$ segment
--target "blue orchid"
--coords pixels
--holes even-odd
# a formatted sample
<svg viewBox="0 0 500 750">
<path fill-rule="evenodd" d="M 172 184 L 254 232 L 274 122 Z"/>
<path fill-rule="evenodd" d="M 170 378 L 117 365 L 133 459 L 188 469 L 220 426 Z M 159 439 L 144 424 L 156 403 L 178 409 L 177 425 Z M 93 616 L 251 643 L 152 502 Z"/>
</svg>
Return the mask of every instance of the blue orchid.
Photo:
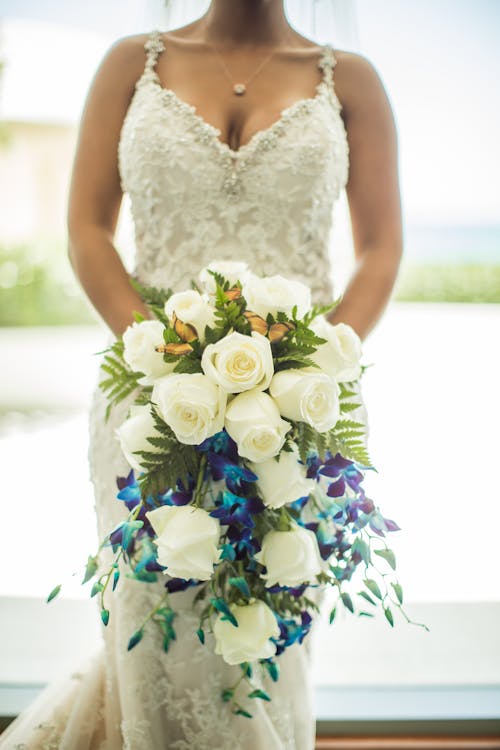
<svg viewBox="0 0 500 750">
<path fill-rule="evenodd" d="M 338 453 L 334 456 L 330 455 L 319 470 L 319 474 L 333 479 L 328 488 L 327 493 L 330 497 L 343 497 L 346 491 L 346 484 L 358 494 L 363 491 L 360 486 L 363 479 L 363 475 L 356 467 L 355 462 L 346 459 Z"/>
<path fill-rule="evenodd" d="M 305 583 L 295 587 L 283 586 L 276 584 L 271 587 L 267 588 L 268 593 L 277 593 L 285 591 L 289 594 L 294 597 L 300 597 L 305 591 L 309 584 Z"/>
<path fill-rule="evenodd" d="M 239 465 L 224 455 L 216 453 L 212 451 L 208 451 L 207 456 L 213 479 L 216 481 L 224 479 L 230 492 L 237 494 L 241 488 L 243 482 L 249 483 L 257 481 L 257 476 L 248 469 L 243 466 Z"/>
<path fill-rule="evenodd" d="M 139 520 L 127 520 L 115 527 L 109 535 L 109 540 L 115 552 L 118 546 L 122 547 L 124 551 L 130 555 L 133 552 L 135 543 L 135 537 L 137 533 L 144 525 L 143 521 Z"/>
<path fill-rule="evenodd" d="M 335 549 L 338 548 L 338 532 L 332 533 L 324 522 L 320 522 L 316 524 L 306 524 L 306 527 L 312 529 L 316 535 L 320 555 L 323 560 L 327 560 L 332 554 Z"/>
<path fill-rule="evenodd" d="M 199 451 L 206 452 L 211 452 L 223 455 L 230 459 L 236 465 L 238 461 L 238 457 L 237 446 L 235 442 L 224 429 L 219 432 L 206 439 L 195 448 Z"/>
<path fill-rule="evenodd" d="M 205 583 L 203 581 L 199 581 L 195 579 L 189 579 L 175 578 L 169 578 L 165 584 L 165 588 L 171 593 L 185 590 L 190 587 Z"/>
<path fill-rule="evenodd" d="M 371 516 L 369 522 L 370 528 L 374 531 L 380 536 L 385 537 L 384 531 L 393 531 L 400 530 L 400 528 L 393 520 L 389 519 L 383 517 L 379 510 L 376 510 Z"/>
<path fill-rule="evenodd" d="M 157 559 L 157 548 L 148 537 L 144 537 L 141 541 L 139 548 L 140 555 L 137 564 L 135 565 L 134 572 L 140 572 L 146 570 L 150 572 L 154 572 L 163 570 L 163 567 L 158 564 Z"/>
<path fill-rule="evenodd" d="M 280 629 L 280 637 L 271 639 L 276 643 L 277 647 L 276 656 L 280 654 L 289 646 L 298 641 L 300 645 L 311 628 L 312 616 L 306 611 L 302 611 L 300 623 L 293 619 L 284 619 L 279 614 L 275 613 L 276 618 Z"/>
<path fill-rule="evenodd" d="M 158 494 L 158 499 L 161 505 L 171 505 L 180 506 L 189 504 L 192 500 L 194 490 L 195 486 L 195 482 L 193 478 L 189 477 L 187 488 L 182 480 L 178 480 L 175 489 L 169 489 L 164 493 Z"/>
<path fill-rule="evenodd" d="M 224 525 L 230 525 L 238 523 L 248 528 L 253 528 L 255 525 L 252 515 L 262 512 L 265 508 L 263 503 L 258 497 L 244 498 L 227 490 L 219 494 L 215 502 L 217 507 L 214 510 L 210 511 L 210 515 L 219 519 L 220 523 Z"/>
<path fill-rule="evenodd" d="M 236 559 L 244 559 L 247 555 L 250 560 L 246 568 L 250 571 L 255 570 L 257 566 L 256 561 L 252 560 L 254 554 L 260 551 L 261 547 L 258 541 L 252 538 L 252 533 L 250 528 L 246 527 L 240 528 L 236 526 L 229 526 L 227 533 L 227 537 L 235 552 Z"/>
<path fill-rule="evenodd" d="M 138 505 L 141 499 L 141 494 L 139 486 L 135 478 L 134 471 L 132 468 L 126 478 L 118 476 L 116 479 L 116 483 L 119 490 L 116 496 L 118 499 L 123 501 L 128 509 L 131 510 Z"/>
<path fill-rule="evenodd" d="M 303 496 L 292 502 L 287 504 L 287 507 L 301 513 L 304 507 L 309 499 L 309 495 L 305 495 L 307 496 Z"/>
</svg>

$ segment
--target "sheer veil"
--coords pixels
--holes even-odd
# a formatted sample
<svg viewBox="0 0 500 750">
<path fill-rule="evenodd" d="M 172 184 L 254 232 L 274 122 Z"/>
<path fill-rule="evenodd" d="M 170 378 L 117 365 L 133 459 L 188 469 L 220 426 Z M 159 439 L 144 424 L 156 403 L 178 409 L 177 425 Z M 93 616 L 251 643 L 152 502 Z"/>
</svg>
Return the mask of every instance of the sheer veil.
<svg viewBox="0 0 500 750">
<path fill-rule="evenodd" d="M 285 0 L 285 11 L 290 24 L 301 34 L 321 44 L 329 42 L 338 48 L 355 51 L 359 44 L 357 18 L 355 0 Z M 164 29 L 173 29 L 189 23 L 204 13 L 210 4 L 210 0 L 164 0 L 165 7 L 162 13 Z"/>
</svg>

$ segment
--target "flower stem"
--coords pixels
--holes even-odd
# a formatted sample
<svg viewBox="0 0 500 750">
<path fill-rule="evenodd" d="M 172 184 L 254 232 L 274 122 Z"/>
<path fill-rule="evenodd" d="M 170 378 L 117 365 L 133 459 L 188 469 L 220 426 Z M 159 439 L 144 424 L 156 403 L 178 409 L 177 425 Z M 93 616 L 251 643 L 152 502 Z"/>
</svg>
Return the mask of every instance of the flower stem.
<svg viewBox="0 0 500 750">
<path fill-rule="evenodd" d="M 139 630 L 142 630 L 146 624 L 160 608 L 164 601 L 168 600 L 169 593 L 167 590 L 159 600 L 155 606 L 149 612 L 140 626 Z"/>
<path fill-rule="evenodd" d="M 205 469 L 207 464 L 207 457 L 205 453 L 201 456 L 195 491 L 194 493 L 193 504 L 196 507 L 201 507 L 201 503 L 203 499 L 202 491 L 204 480 Z"/>
</svg>

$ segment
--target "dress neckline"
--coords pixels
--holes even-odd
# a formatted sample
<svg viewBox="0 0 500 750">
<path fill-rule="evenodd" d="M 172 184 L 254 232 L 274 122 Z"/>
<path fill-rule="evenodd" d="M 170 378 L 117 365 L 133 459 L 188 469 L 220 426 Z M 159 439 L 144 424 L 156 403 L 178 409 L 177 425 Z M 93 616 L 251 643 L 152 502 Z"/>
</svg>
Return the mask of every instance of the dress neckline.
<svg viewBox="0 0 500 750">
<path fill-rule="evenodd" d="M 300 112 L 304 112 L 329 92 L 324 81 L 317 83 L 315 95 L 298 99 L 290 105 L 281 110 L 277 119 L 265 128 L 255 131 L 247 142 L 241 145 L 238 149 L 234 149 L 227 143 L 219 138 L 222 133 L 221 129 L 210 123 L 197 111 L 196 107 L 183 99 L 173 90 L 162 85 L 160 81 L 153 78 L 150 82 L 160 95 L 173 102 L 177 109 L 181 110 L 191 117 L 198 127 L 205 135 L 207 141 L 211 139 L 217 149 L 222 153 L 229 156 L 233 159 L 241 158 L 255 148 L 258 143 L 271 137 L 278 131 L 282 129 L 284 125 L 291 117 Z"/>
<path fill-rule="evenodd" d="M 297 113 L 305 111 L 325 97 L 330 96 L 339 111 L 342 107 L 334 91 L 333 80 L 333 72 L 336 62 L 332 46 L 328 43 L 321 45 L 321 53 L 317 64 L 322 72 L 322 79 L 316 86 L 314 95 L 309 97 L 302 97 L 280 111 L 278 118 L 265 128 L 255 131 L 247 142 L 234 149 L 226 142 L 220 139 L 222 130 L 209 122 L 198 112 L 196 106 L 183 99 L 172 89 L 163 85 L 155 68 L 158 56 L 166 49 L 160 30 L 154 29 L 149 36 L 145 46 L 147 56 L 145 68 L 138 84 L 144 80 L 149 81 L 159 95 L 172 102 L 176 108 L 187 114 L 192 120 L 204 136 L 206 141 L 211 142 L 221 154 L 236 160 L 250 153 L 258 144 L 271 138 L 284 127 L 285 123 Z"/>
</svg>

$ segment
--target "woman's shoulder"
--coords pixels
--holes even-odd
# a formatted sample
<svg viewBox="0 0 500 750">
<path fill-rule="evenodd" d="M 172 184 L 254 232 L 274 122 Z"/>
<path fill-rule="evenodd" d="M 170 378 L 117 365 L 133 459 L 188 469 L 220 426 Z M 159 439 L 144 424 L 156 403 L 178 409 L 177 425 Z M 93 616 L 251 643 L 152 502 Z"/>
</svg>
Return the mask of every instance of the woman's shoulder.
<svg viewBox="0 0 500 750">
<path fill-rule="evenodd" d="M 335 48 L 333 52 L 336 60 L 335 71 L 335 84 L 336 92 L 346 112 L 375 97 L 382 97 L 385 93 L 381 77 L 376 66 L 368 57 L 362 54 Z"/>
<path fill-rule="evenodd" d="M 95 73 L 94 80 L 104 84 L 108 88 L 120 92 L 132 91 L 137 81 L 144 71 L 147 53 L 146 46 L 150 33 L 144 33 L 118 37 L 106 48 Z"/>
</svg>

